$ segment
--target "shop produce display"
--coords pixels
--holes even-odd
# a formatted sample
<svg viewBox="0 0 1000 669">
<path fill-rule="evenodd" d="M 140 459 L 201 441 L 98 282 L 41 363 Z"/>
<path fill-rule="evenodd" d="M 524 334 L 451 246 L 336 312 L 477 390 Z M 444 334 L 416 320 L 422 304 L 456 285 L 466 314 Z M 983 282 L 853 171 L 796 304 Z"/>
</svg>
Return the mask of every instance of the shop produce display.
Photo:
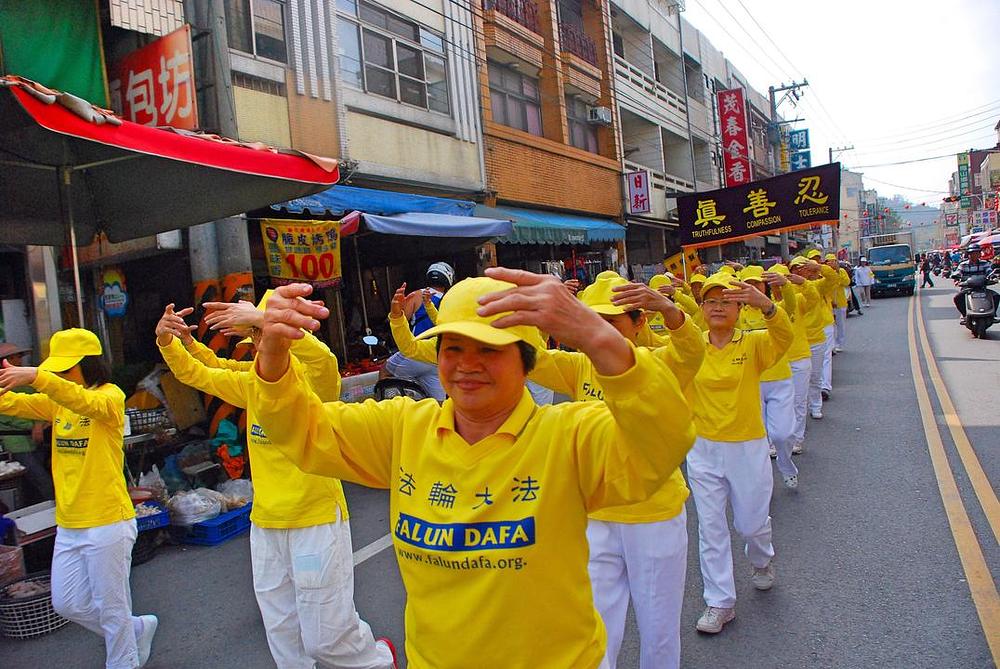
<svg viewBox="0 0 1000 669">
<path fill-rule="evenodd" d="M 32 581 L 28 580 L 18 582 L 8 586 L 3 591 L 3 597 L 9 599 L 22 599 L 39 595 L 48 594 L 51 590 L 48 580 L 38 581 Z"/>
</svg>

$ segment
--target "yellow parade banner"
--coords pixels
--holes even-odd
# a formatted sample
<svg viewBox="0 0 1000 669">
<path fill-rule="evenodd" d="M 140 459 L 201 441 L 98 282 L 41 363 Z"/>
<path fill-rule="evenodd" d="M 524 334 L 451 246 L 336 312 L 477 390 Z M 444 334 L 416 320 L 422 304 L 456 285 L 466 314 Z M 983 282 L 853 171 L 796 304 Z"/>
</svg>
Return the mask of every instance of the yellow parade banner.
<svg viewBox="0 0 1000 669">
<path fill-rule="evenodd" d="M 340 245 L 340 221 L 308 220 L 298 221 L 274 219 L 262 219 L 260 225 L 268 272 L 275 284 L 306 282 L 319 287 L 332 287 L 340 284 L 342 275 Z"/>
</svg>

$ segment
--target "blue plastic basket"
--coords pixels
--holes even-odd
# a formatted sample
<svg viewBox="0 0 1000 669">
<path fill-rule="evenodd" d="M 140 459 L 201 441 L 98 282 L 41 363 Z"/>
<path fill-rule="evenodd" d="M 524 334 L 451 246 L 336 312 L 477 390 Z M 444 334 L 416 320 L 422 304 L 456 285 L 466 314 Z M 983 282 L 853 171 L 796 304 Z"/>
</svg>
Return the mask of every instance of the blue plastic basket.
<svg viewBox="0 0 1000 669">
<path fill-rule="evenodd" d="M 182 543 L 210 546 L 218 545 L 234 537 L 245 533 L 250 527 L 250 513 L 252 505 L 248 503 L 246 506 L 221 514 L 215 518 L 188 527 L 181 538 Z"/>
<path fill-rule="evenodd" d="M 154 506 L 160 509 L 160 513 L 140 518 L 136 518 L 138 532 L 144 532 L 160 528 L 169 525 L 169 513 L 163 505 L 153 502 L 147 501 L 143 503 L 149 506 Z"/>
</svg>

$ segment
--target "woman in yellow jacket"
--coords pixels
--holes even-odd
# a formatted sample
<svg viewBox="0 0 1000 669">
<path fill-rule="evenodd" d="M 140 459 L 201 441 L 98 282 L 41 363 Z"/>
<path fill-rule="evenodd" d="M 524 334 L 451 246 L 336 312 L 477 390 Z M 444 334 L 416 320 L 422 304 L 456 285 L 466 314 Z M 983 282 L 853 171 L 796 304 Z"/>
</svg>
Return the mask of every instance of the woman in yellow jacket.
<svg viewBox="0 0 1000 669">
<path fill-rule="evenodd" d="M 607 669 L 615 669 L 625 630 L 626 613 L 631 600 L 640 634 L 640 669 L 669 669 L 680 665 L 680 620 L 687 565 L 687 536 L 685 502 L 689 493 L 682 474 L 677 468 L 660 489 L 644 502 L 599 510 L 590 514 L 587 530 L 590 558 L 588 568 L 596 606 L 607 629 Z M 682 389 L 689 384 L 700 367 L 705 351 L 701 330 L 680 309 L 658 291 L 627 281 L 614 271 L 602 272 L 578 297 L 633 344 L 650 338 L 646 312 L 661 316 L 667 334 L 652 351 L 676 377 Z M 601 402 L 605 396 L 593 364 L 587 356 L 578 352 L 539 349 L 536 367 L 527 378 L 579 402 Z M 397 290 L 390 318 L 393 337 L 404 355 L 426 362 L 433 357 L 436 348 L 431 340 L 415 341 L 401 310 L 394 307 L 405 297 L 405 289 Z"/>
<path fill-rule="evenodd" d="M 132 550 L 137 534 L 134 508 L 128 495 L 123 470 L 124 392 L 110 382 L 110 371 L 102 356 L 102 346 L 96 335 L 87 330 L 75 328 L 56 332 L 49 342 L 50 356 L 37 367 L 13 367 L 6 361 L 0 373 L 0 413 L 52 423 L 52 466 L 56 497 L 56 534 L 51 579 L 53 608 L 61 615 L 105 638 L 107 669 L 133 669 L 147 664 L 158 621 L 154 615 L 132 616 L 129 580 Z M 39 392 L 32 394 L 6 392 L 28 384 Z"/>
<path fill-rule="evenodd" d="M 439 337 L 438 370 L 449 397 L 443 404 L 406 398 L 359 404 L 323 403 L 300 382 L 300 368 L 288 355 L 288 342 L 329 314 L 323 307 L 297 298 L 309 294 L 309 286 L 281 286 L 268 304 L 251 393 L 265 433 L 285 435 L 278 445 L 303 470 L 389 490 L 390 525 L 406 596 L 406 652 L 411 669 L 525 669 L 537 667 L 594 669 L 605 664 L 605 632 L 595 608 L 587 571 L 586 515 L 600 508 L 640 502 L 659 489 L 680 463 L 693 438 L 688 409 L 674 375 L 647 350 L 633 347 L 609 324 L 571 295 L 556 278 L 491 267 L 487 276 L 460 281 L 442 298 L 438 323 L 420 337 Z M 540 339 L 539 328 L 589 356 L 605 401 L 536 406 L 524 386 Z"/>
<path fill-rule="evenodd" d="M 254 590 L 272 656 L 278 669 L 320 666 L 384 669 L 394 667 L 394 649 L 387 639 L 376 640 L 355 609 L 351 537 L 347 504 L 340 480 L 303 473 L 276 447 L 260 427 L 254 407 L 247 404 L 253 362 L 223 359 L 192 337 L 183 317 L 194 311 L 190 307 L 175 313 L 171 303 L 156 326 L 156 341 L 164 360 L 179 381 L 247 411 L 247 443 L 255 494 L 251 518 L 250 547 Z M 303 375 L 309 387 L 324 401 L 339 401 L 341 382 L 338 361 L 328 347 L 309 333 L 293 344 L 292 353 L 304 369 Z M 263 323 L 263 308 L 273 291 L 267 291 L 256 309 L 251 303 L 207 303 L 213 309 L 206 321 L 221 329 L 237 333 L 256 332 Z"/>
<path fill-rule="evenodd" d="M 732 505 L 734 527 L 746 540 L 746 553 L 753 567 L 752 584 L 761 591 L 773 586 L 774 573 L 771 561 L 774 555 L 769 508 L 773 484 L 766 432 L 760 408 L 760 376 L 785 354 L 794 337 L 788 315 L 761 292 L 731 276 L 716 274 L 708 278 L 702 289 L 702 307 L 708 326 L 705 359 L 689 390 L 697 438 L 687 458 L 688 481 L 698 514 L 699 550 L 706 608 L 695 628 L 706 633 L 717 633 L 735 617 L 736 596 L 730 535 L 725 507 Z M 743 304 L 762 310 L 766 331 L 744 331 L 738 328 L 740 312 Z"/>
<path fill-rule="evenodd" d="M 817 291 L 820 300 L 809 310 L 806 321 L 807 336 L 810 346 L 812 361 L 808 401 L 810 415 L 815 419 L 823 419 L 822 409 L 824 400 L 828 393 L 824 386 L 824 371 L 833 341 L 833 320 L 831 302 L 832 293 L 836 287 L 836 272 L 826 265 L 803 257 L 795 257 L 789 264 L 791 271 L 810 281 Z"/>
<path fill-rule="evenodd" d="M 825 263 L 837 272 L 837 288 L 833 293 L 832 305 L 835 322 L 835 330 L 833 354 L 842 352 L 846 342 L 846 326 L 848 299 L 847 293 L 850 289 L 851 279 L 847 271 L 840 266 L 840 262 L 835 254 L 829 253 L 824 256 Z"/>
</svg>

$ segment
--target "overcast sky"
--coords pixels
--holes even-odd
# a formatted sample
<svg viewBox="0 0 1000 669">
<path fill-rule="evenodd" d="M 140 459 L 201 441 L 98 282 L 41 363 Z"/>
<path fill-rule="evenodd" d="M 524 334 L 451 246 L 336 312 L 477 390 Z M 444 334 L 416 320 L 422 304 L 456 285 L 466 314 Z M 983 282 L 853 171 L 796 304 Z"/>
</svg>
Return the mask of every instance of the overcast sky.
<svg viewBox="0 0 1000 669">
<path fill-rule="evenodd" d="M 752 0 L 687 0 L 685 16 L 747 77 L 752 85 L 766 95 L 768 86 L 807 78 L 810 84 L 796 110 L 786 102 L 780 109 L 786 118 L 803 117 L 807 120 L 794 126 L 810 128 L 813 165 L 828 161 L 828 147 L 855 146 L 838 157 L 845 166 L 864 173 L 866 188 L 876 188 L 881 195 L 901 194 L 914 201 L 936 205 L 944 194 L 924 191 L 945 191 L 950 174 L 958 168 L 953 154 L 971 148 L 993 147 L 997 141 L 993 127 L 1000 119 L 1000 0 L 839 0 L 835 1 Z M 943 155 L 947 158 L 880 167 L 871 166 Z"/>
</svg>

